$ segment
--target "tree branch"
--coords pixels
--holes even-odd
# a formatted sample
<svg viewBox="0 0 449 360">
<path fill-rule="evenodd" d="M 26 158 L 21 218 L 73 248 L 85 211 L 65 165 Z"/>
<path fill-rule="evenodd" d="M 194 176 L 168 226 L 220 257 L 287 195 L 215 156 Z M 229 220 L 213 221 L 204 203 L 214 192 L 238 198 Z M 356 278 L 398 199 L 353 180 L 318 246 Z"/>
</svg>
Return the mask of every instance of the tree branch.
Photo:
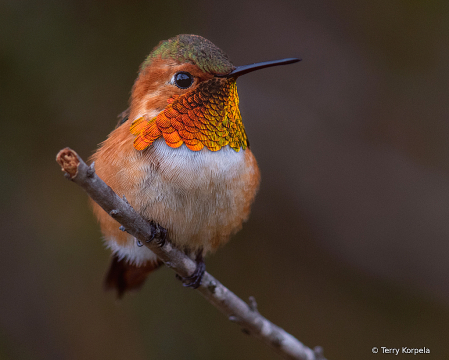
<svg viewBox="0 0 449 360">
<path fill-rule="evenodd" d="M 168 241 L 159 242 L 165 230 L 161 227 L 142 218 L 132 207 L 125 198 L 121 198 L 105 183 L 96 175 L 93 163 L 89 166 L 79 157 L 77 153 L 69 148 L 65 148 L 59 152 L 56 159 L 65 173 L 66 177 L 82 187 L 94 201 L 100 205 L 105 211 L 122 225 L 122 230 L 126 231 L 150 249 L 169 267 L 182 277 L 186 277 L 192 275 L 196 268 L 196 263 L 181 251 L 177 249 Z M 304 345 L 291 335 L 262 316 L 258 311 L 255 299 L 250 296 L 249 305 L 224 286 L 220 282 L 206 271 L 197 290 L 212 304 L 228 317 L 228 319 L 239 324 L 244 332 L 257 338 L 286 359 L 307 360 L 325 360 L 321 347 L 316 347 L 312 350 Z"/>
</svg>

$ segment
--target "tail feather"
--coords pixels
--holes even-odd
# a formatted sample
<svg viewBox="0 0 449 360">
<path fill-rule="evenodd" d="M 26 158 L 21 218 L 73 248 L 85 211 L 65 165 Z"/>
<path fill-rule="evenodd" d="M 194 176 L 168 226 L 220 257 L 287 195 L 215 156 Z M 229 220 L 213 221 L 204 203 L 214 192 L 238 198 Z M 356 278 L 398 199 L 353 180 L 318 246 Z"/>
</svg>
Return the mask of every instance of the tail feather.
<svg viewBox="0 0 449 360">
<path fill-rule="evenodd" d="M 162 261 L 158 260 L 155 262 L 149 262 L 142 266 L 138 266 L 130 264 L 124 259 L 119 259 L 117 255 L 113 255 L 111 263 L 105 279 L 104 286 L 106 290 L 117 290 L 117 298 L 122 298 L 125 292 L 131 290 L 137 290 L 141 288 L 145 281 L 149 273 L 163 265 Z"/>
</svg>

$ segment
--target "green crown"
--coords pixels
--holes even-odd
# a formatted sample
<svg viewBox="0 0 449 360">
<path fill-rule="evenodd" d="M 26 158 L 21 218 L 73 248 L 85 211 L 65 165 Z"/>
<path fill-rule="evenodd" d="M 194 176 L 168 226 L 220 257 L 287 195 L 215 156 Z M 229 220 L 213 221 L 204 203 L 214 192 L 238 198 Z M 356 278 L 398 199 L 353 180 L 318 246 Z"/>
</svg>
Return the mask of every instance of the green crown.
<svg viewBox="0 0 449 360">
<path fill-rule="evenodd" d="M 141 71 L 151 64 L 154 59 L 160 57 L 163 59 L 173 59 L 181 62 L 189 62 L 197 66 L 205 72 L 217 75 L 224 75 L 230 73 L 235 68 L 225 53 L 210 41 L 200 36 L 196 35 L 182 34 L 167 40 L 161 41 L 152 51 L 141 65 Z"/>
</svg>

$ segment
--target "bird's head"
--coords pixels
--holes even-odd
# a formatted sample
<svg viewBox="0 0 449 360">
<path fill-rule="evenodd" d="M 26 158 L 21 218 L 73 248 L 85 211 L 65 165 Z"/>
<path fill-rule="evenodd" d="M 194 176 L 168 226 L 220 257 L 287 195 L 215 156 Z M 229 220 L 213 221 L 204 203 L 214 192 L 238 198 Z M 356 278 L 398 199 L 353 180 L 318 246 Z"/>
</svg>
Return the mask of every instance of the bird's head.
<svg viewBox="0 0 449 360">
<path fill-rule="evenodd" d="M 224 52 L 207 39 L 196 35 L 179 35 L 168 40 L 160 42 L 148 56 L 142 65 L 132 93 L 130 118 L 132 122 L 130 130 L 135 137 L 134 146 L 136 150 L 144 150 L 161 136 L 171 148 L 177 148 L 184 144 L 191 150 L 196 151 L 206 148 L 212 151 L 216 151 L 227 145 L 237 151 L 247 148 L 248 143 L 238 105 L 239 101 L 236 84 L 237 77 L 252 71 L 266 67 L 291 63 L 300 59 L 286 59 L 235 67 Z"/>
</svg>

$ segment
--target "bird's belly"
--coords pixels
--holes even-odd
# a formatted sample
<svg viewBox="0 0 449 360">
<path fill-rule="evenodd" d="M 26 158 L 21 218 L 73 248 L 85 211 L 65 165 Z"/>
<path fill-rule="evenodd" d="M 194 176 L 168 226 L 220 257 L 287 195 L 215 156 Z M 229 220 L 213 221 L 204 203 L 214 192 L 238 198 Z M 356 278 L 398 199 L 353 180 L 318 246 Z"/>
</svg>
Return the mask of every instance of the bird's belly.
<svg viewBox="0 0 449 360">
<path fill-rule="evenodd" d="M 170 241 L 183 250 L 192 253 L 202 249 L 206 253 L 214 250 L 229 239 L 230 235 L 238 231 L 249 215 L 250 207 L 258 188 L 260 176 L 256 161 L 249 149 L 236 151 L 227 146 L 215 152 L 205 149 L 195 152 L 190 150 L 184 145 L 176 149 L 169 147 L 163 139 L 157 139 L 149 149 L 135 157 L 126 159 L 136 164 L 129 164 L 117 173 L 118 183 L 124 184 L 122 191 L 136 210 L 146 218 L 155 221 L 167 229 Z M 125 249 L 121 246 L 120 253 L 126 252 L 125 257 L 134 262 L 140 263 L 155 256 L 146 248 L 137 248 L 135 240 L 129 237 Z M 117 253 L 117 244 L 108 244 Z M 133 174 L 129 173 L 126 169 L 133 169 Z M 137 176 L 141 181 L 134 181 Z"/>
</svg>

